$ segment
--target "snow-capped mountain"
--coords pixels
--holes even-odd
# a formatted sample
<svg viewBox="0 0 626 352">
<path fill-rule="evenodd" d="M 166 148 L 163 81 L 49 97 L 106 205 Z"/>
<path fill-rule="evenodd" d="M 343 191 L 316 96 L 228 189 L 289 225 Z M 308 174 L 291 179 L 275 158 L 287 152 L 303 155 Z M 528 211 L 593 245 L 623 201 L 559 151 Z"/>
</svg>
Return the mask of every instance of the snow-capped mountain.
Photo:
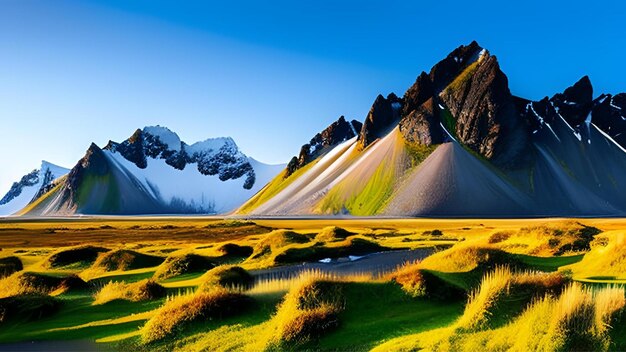
<svg viewBox="0 0 626 352">
<path fill-rule="evenodd" d="M 259 190 L 286 165 L 269 165 L 261 163 L 243 154 L 231 138 L 214 138 L 189 145 L 179 139 L 177 134 L 162 126 L 151 126 L 138 130 L 128 139 L 120 143 L 110 141 L 103 149 L 92 143 L 84 156 L 61 183 L 23 209 L 21 213 L 31 215 L 112 214 L 207 214 L 226 213 L 235 209 Z"/>
<path fill-rule="evenodd" d="M 356 215 L 504 217 L 533 216 L 626 216 L 626 94 L 602 94 L 594 99 L 590 81 L 587 76 L 561 93 L 535 102 L 511 95 L 506 75 L 501 71 L 496 57 L 475 43 L 455 49 L 428 72 L 422 72 L 401 99 L 391 93 L 387 98 L 378 95 L 357 136 L 347 135 L 310 158 L 296 157 L 287 169 L 237 211 L 241 214 L 272 215 L 348 214 Z"/>
<path fill-rule="evenodd" d="M 13 183 L 13 185 L 0 201 L 0 216 L 10 215 L 18 211 L 47 191 L 54 183 L 57 180 L 68 173 L 70 170 L 53 164 L 46 161 L 42 161 L 41 167 L 32 171 L 24 176 L 18 181 Z"/>
</svg>

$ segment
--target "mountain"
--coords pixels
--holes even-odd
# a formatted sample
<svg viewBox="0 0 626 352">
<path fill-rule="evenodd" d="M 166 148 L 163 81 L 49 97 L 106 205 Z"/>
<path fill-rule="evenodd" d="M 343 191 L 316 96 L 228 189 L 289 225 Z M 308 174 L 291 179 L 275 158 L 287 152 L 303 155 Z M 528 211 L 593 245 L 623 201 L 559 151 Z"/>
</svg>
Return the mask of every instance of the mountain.
<svg viewBox="0 0 626 352">
<path fill-rule="evenodd" d="M 92 143 L 84 156 L 57 185 L 24 208 L 20 213 L 26 215 L 114 214 L 119 215 L 144 214 L 203 214 L 226 213 L 238 207 L 278 173 L 286 165 L 266 165 L 244 155 L 231 138 L 214 138 L 189 145 L 179 139 L 177 134 L 162 126 L 151 126 L 136 130 L 131 137 L 120 143 L 110 141 L 103 149 Z"/>
<path fill-rule="evenodd" d="M 13 183 L 9 191 L 0 200 L 0 216 L 10 215 L 20 210 L 32 201 L 40 196 L 52 187 L 57 179 L 67 174 L 69 170 L 46 161 L 42 161 L 40 169 L 36 169 L 25 175 L 18 181 Z"/>
<path fill-rule="evenodd" d="M 587 76 L 560 93 L 536 102 L 515 96 L 509 90 L 507 77 L 501 70 L 497 59 L 474 41 L 454 50 L 427 73 L 423 71 L 400 99 L 394 93 L 376 98 L 358 134 L 345 133 L 314 155 L 295 157 L 286 169 L 239 209 L 237 213 L 251 216 L 335 214 L 400 216 L 493 217 L 548 216 L 622 216 L 626 214 L 626 117 L 626 94 L 601 94 L 594 98 L 592 84 Z"/>
</svg>

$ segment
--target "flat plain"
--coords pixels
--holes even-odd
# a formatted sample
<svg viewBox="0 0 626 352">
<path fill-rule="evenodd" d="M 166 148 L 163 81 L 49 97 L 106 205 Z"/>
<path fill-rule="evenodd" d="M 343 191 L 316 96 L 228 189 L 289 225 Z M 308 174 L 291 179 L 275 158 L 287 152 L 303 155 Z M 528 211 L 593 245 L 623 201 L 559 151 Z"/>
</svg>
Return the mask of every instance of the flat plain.
<svg viewBox="0 0 626 352">
<path fill-rule="evenodd" d="M 427 219 L 371 218 L 287 218 L 257 219 L 200 217 L 85 217 L 35 219 L 6 217 L 0 221 L 0 350 L 26 347 L 119 350 L 371 350 L 468 350 L 545 349 L 625 349 L 623 316 L 624 292 L 621 284 L 626 281 L 626 219 Z"/>
</svg>

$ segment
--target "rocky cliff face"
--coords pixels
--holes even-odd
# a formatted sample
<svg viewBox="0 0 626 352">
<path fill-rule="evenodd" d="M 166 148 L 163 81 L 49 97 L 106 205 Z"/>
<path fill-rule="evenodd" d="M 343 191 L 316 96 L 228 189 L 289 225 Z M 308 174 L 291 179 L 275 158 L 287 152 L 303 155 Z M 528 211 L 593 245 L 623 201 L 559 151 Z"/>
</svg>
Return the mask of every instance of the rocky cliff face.
<svg viewBox="0 0 626 352">
<path fill-rule="evenodd" d="M 364 122 L 360 131 L 359 138 L 360 147 L 363 149 L 365 148 L 377 139 L 387 134 L 398 122 L 400 118 L 400 114 L 402 107 L 402 100 L 397 97 L 394 93 L 390 93 L 385 99 L 382 95 L 378 95 L 373 104 Z"/>
<path fill-rule="evenodd" d="M 301 147 L 299 155 L 292 158 L 288 164 L 286 176 L 288 176 L 300 168 L 304 166 L 322 154 L 338 144 L 356 136 L 362 129 L 363 125 L 359 122 L 355 120 L 348 122 L 343 115 L 338 120 L 334 122 L 321 132 L 315 135 L 309 142 Z"/>
<path fill-rule="evenodd" d="M 442 143 L 449 134 L 470 149 L 501 166 L 513 166 L 523 158 L 523 152 L 528 144 L 528 132 L 517 113 L 514 99 L 509 90 L 507 78 L 500 69 L 496 57 L 492 56 L 475 42 L 467 46 L 460 46 L 433 67 L 428 75 L 424 72 L 419 75 L 414 85 L 408 89 L 404 96 L 404 106 L 399 127 L 406 141 L 428 145 Z M 443 133 L 441 127 L 445 128 L 447 133 Z"/>
</svg>

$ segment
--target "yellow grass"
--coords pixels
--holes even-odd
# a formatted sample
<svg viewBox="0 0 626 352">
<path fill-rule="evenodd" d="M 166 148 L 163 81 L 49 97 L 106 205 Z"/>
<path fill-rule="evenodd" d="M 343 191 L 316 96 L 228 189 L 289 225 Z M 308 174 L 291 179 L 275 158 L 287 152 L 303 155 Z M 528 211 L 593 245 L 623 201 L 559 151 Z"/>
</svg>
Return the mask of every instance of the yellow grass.
<svg viewBox="0 0 626 352">
<path fill-rule="evenodd" d="M 460 325 L 468 318 L 461 317 L 457 323 L 449 327 L 394 339 L 377 347 L 373 351 L 404 351 L 421 349 L 432 351 L 553 351 L 572 350 L 608 350 L 610 341 L 608 335 L 612 321 L 624 308 L 625 304 L 623 288 L 605 288 L 595 291 L 575 283 L 570 285 L 557 297 L 547 295 L 531 303 L 526 310 L 511 322 L 497 329 L 482 329 L 478 327 L 472 330 L 463 330 Z M 497 274 L 501 279 L 507 277 L 506 272 Z M 466 310 L 466 314 L 474 314 Z M 498 284 L 494 282 L 492 288 Z"/>
<path fill-rule="evenodd" d="M 94 305 L 104 304 L 114 300 L 126 300 L 135 302 L 160 298 L 165 296 L 165 289 L 154 281 L 150 279 L 146 279 L 134 283 L 116 282 L 109 282 L 98 291 L 94 296 Z"/>
<path fill-rule="evenodd" d="M 146 323 L 141 331 L 141 338 L 144 343 L 149 343 L 160 340 L 174 334 L 185 325 L 191 322 L 203 319 L 214 319 L 236 314 L 242 312 L 252 303 L 248 297 L 238 293 L 233 292 L 223 288 L 216 288 L 207 292 L 199 292 L 178 296 L 167 301 Z"/>
<path fill-rule="evenodd" d="M 596 240 L 592 243 L 592 248 L 590 252 L 586 254 L 580 262 L 571 265 L 565 268 L 572 271 L 576 279 L 592 278 L 596 277 L 601 280 L 613 280 L 626 279 L 626 233 L 621 231 L 613 231 L 596 236 Z"/>
</svg>

